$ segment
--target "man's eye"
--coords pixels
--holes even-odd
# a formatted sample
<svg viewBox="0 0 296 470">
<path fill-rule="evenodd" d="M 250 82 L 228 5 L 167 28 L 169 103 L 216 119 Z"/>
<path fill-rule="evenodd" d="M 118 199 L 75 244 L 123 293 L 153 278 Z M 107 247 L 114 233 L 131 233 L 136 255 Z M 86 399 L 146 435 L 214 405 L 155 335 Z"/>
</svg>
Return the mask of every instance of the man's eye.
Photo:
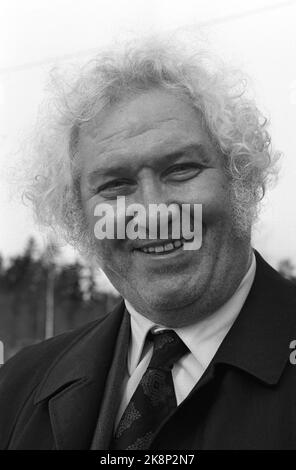
<svg viewBox="0 0 296 470">
<path fill-rule="evenodd" d="M 131 190 L 132 184 L 130 181 L 124 180 L 114 180 L 100 186 L 96 191 L 96 194 L 104 195 L 108 196 L 109 195 L 111 196 L 116 194 L 117 195 Z"/>
<path fill-rule="evenodd" d="M 180 164 L 172 167 L 166 170 L 165 175 L 166 176 L 175 180 L 181 180 L 179 181 L 186 180 L 192 178 L 196 176 L 200 173 L 202 169 L 201 166 L 199 166 L 191 164 Z"/>
</svg>

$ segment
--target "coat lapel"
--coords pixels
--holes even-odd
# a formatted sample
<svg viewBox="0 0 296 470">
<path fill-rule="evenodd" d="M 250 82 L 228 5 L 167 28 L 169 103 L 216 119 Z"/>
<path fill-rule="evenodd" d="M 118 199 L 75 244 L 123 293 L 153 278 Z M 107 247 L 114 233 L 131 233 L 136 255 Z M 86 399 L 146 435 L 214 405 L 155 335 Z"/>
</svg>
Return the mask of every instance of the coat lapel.
<svg viewBox="0 0 296 470">
<path fill-rule="evenodd" d="M 219 349 L 212 364 L 226 364 L 240 369 L 252 375 L 267 385 L 274 385 L 278 382 L 289 359 L 290 350 L 289 345 L 295 330 L 295 314 L 296 308 L 295 287 L 265 262 L 259 253 L 255 252 L 257 264 L 255 279 L 247 299 L 237 319 Z"/>
<path fill-rule="evenodd" d="M 34 401 L 36 405 L 47 399 L 52 430 L 56 449 L 89 449 L 104 394 L 107 377 L 116 347 L 118 332 L 120 331 L 123 317 L 124 307 L 123 302 L 103 320 L 94 325 L 92 324 L 89 329 L 76 339 L 62 354 L 53 365 L 48 374 L 38 388 Z"/>
<path fill-rule="evenodd" d="M 105 450 L 109 448 L 110 441 L 112 437 L 117 410 L 120 404 L 122 383 L 126 374 L 127 354 L 130 335 L 130 317 L 126 310 L 119 333 L 112 364 L 108 377 L 103 400 L 102 403 L 95 433 L 93 439 L 91 449 L 94 450 Z"/>
</svg>

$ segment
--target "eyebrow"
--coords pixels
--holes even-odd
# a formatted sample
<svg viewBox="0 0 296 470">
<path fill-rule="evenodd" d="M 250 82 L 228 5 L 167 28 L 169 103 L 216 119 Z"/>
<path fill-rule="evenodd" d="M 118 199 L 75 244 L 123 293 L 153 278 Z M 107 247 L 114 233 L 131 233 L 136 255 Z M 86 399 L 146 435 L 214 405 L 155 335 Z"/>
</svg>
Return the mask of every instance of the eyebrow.
<svg viewBox="0 0 296 470">
<path fill-rule="evenodd" d="M 198 152 L 201 162 L 205 164 L 209 164 L 210 160 L 208 156 L 208 152 L 206 147 L 204 144 L 196 143 L 192 143 L 194 144 L 189 144 L 179 149 L 165 154 L 157 160 L 160 162 L 163 162 L 169 160 L 175 161 L 187 154 L 194 153 Z M 95 169 L 90 171 L 87 176 L 87 183 L 91 186 L 96 182 L 98 178 L 103 177 L 118 177 L 118 175 L 123 173 L 127 170 L 128 166 L 124 165 L 117 164 L 112 166 L 106 166 L 102 168 Z"/>
</svg>

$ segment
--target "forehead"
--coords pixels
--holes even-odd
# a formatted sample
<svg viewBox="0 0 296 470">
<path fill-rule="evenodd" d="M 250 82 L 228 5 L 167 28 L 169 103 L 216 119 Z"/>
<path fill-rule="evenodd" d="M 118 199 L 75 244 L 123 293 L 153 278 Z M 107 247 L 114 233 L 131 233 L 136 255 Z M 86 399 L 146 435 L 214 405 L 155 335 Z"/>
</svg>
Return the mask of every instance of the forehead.
<svg viewBox="0 0 296 470">
<path fill-rule="evenodd" d="M 111 160 L 121 158 L 121 163 L 126 159 L 132 159 L 135 164 L 137 159 L 149 159 L 159 156 L 163 153 L 173 152 L 185 146 L 197 144 L 209 145 L 210 140 L 202 122 L 201 114 L 190 104 L 188 97 L 165 90 L 156 89 L 131 96 L 113 105 L 84 125 L 81 131 L 78 146 L 78 152 L 81 158 L 83 165 L 88 167 L 104 165 Z"/>
</svg>

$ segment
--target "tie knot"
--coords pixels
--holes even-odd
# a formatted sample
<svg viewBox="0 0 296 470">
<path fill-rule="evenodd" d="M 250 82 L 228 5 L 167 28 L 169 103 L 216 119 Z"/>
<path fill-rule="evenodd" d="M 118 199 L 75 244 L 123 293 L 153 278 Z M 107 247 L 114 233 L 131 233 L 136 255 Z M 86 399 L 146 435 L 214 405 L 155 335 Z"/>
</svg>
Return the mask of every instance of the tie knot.
<svg viewBox="0 0 296 470">
<path fill-rule="evenodd" d="M 148 367 L 158 369 L 171 369 L 176 362 L 188 351 L 187 347 L 179 337 L 173 330 L 163 330 L 162 332 L 156 333 L 149 332 L 148 338 L 153 342 L 153 354 L 150 362 Z"/>
</svg>

